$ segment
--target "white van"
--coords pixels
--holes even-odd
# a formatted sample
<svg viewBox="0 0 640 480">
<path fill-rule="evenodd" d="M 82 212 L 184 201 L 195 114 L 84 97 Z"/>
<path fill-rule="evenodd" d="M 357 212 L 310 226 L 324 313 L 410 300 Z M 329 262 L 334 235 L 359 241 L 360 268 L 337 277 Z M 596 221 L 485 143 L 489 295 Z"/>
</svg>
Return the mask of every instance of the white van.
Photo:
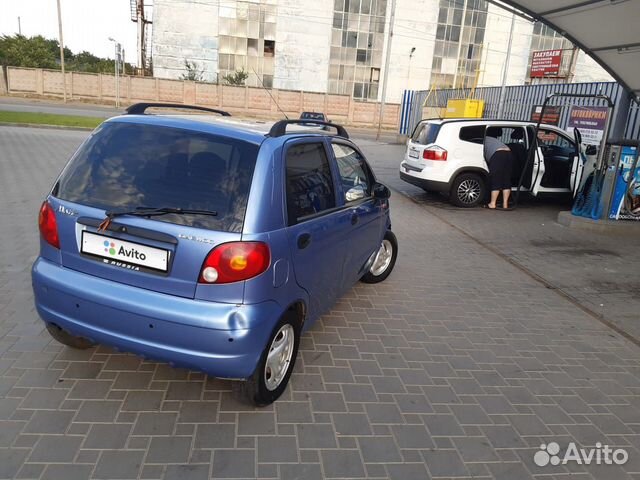
<svg viewBox="0 0 640 480">
<path fill-rule="evenodd" d="M 515 162 L 512 178 L 513 191 L 522 179 L 521 191 L 529 192 L 535 196 L 542 194 L 576 194 L 584 169 L 584 156 L 578 154 L 577 142 L 565 131 L 553 125 L 540 125 L 536 151 L 532 162 L 527 162 L 529 150 L 535 133 L 535 122 L 470 119 L 433 119 L 420 121 L 408 142 L 405 154 L 399 169 L 400 179 L 429 191 L 446 193 L 453 204 L 460 207 L 474 207 L 488 198 L 488 167 L 484 159 L 483 146 L 486 127 L 495 127 L 501 129 L 500 140 L 511 148 Z"/>
</svg>

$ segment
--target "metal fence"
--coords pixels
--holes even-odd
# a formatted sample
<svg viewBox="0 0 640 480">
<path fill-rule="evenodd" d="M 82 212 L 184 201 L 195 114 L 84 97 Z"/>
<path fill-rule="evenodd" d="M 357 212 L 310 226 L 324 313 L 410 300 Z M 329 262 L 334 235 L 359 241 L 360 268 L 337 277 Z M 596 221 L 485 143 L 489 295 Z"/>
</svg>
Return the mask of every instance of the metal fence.
<svg viewBox="0 0 640 480">
<path fill-rule="evenodd" d="M 617 107 L 623 92 L 622 87 L 614 82 L 592 82 L 594 83 L 544 84 L 506 87 L 504 107 L 502 119 L 530 121 L 533 107 L 542 104 L 547 96 L 554 93 L 604 94 L 610 97 Z M 413 101 L 409 107 L 413 114 L 408 117 L 409 121 L 405 128 L 406 132 L 411 132 L 420 119 L 416 112 L 422 113 L 425 108 L 445 108 L 448 100 L 470 98 L 481 99 L 485 101 L 484 113 L 483 117 L 487 119 L 497 119 L 501 87 L 485 87 L 476 89 L 473 95 L 470 89 L 449 89 L 429 91 L 414 91 L 412 96 Z M 640 106 L 632 101 L 625 131 L 625 138 L 636 139 L 640 137 Z M 591 106 L 602 105 L 601 101 L 590 99 L 571 99 L 571 105 Z M 559 125 L 562 129 L 567 127 L 570 108 L 561 108 Z M 562 106 L 567 104 L 567 100 L 556 99 L 551 104 Z"/>
</svg>

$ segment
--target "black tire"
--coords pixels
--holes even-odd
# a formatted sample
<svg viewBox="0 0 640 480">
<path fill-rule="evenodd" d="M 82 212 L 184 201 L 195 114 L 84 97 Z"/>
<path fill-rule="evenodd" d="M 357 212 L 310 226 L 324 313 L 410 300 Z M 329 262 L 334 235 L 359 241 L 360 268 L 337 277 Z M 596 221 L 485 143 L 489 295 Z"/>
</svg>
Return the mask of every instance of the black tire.
<svg viewBox="0 0 640 480">
<path fill-rule="evenodd" d="M 63 344 L 72 348 L 84 350 L 95 346 L 95 344 L 87 339 L 83 337 L 75 336 L 64 330 L 55 324 L 47 323 L 46 328 L 52 337 L 57 341 Z"/>
<path fill-rule="evenodd" d="M 392 249 L 390 261 L 384 270 L 375 274 L 373 271 L 375 263 L 361 279 L 362 282 L 372 284 L 384 281 L 391 273 L 395 265 L 398 252 L 398 245 L 396 237 L 391 230 L 387 230 L 383 239 L 383 242 L 381 246 L 387 241 L 390 245 Z"/>
<path fill-rule="evenodd" d="M 243 399 L 256 406 L 262 407 L 270 404 L 277 400 L 285 390 L 287 386 L 293 370 L 298 351 L 300 340 L 300 322 L 295 314 L 291 313 L 283 316 L 274 329 L 263 352 L 259 363 L 253 375 L 244 382 L 238 382 L 239 392 Z M 267 386 L 267 377 L 269 376 L 267 364 L 268 356 L 275 340 L 286 326 L 290 326 L 293 333 L 293 348 L 291 357 L 288 363 L 286 372 L 275 388 L 271 389 Z"/>
<path fill-rule="evenodd" d="M 458 207 L 465 208 L 472 208 L 477 206 L 486 200 L 488 193 L 486 178 L 476 173 L 462 173 L 456 177 L 452 185 L 449 196 L 451 203 Z"/>
</svg>

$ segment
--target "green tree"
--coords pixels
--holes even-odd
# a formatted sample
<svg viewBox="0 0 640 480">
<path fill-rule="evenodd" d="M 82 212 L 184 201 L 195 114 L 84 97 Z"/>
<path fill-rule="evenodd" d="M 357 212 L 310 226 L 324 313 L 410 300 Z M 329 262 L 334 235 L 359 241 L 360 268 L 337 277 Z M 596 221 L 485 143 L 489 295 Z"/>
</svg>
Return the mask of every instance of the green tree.
<svg viewBox="0 0 640 480">
<path fill-rule="evenodd" d="M 187 72 L 181 75 L 181 79 L 186 80 L 202 82 L 204 79 L 204 68 L 200 68 L 196 62 L 185 59 L 184 64 L 186 71 Z"/>
<path fill-rule="evenodd" d="M 233 73 L 228 74 L 223 76 L 223 79 L 227 84 L 240 86 L 245 85 L 245 82 L 249 75 L 242 67 L 241 69 L 237 70 Z"/>
<path fill-rule="evenodd" d="M 53 69 L 60 69 L 60 61 L 59 42 L 54 39 L 46 39 L 42 36 L 26 37 L 22 35 L 9 36 L 0 36 L 0 65 L 23 67 Z M 89 52 L 83 51 L 75 55 L 66 46 L 64 50 L 66 70 L 97 73 L 114 73 L 114 61 L 109 59 L 97 57 Z M 125 67 L 125 73 L 134 73 L 134 67 L 127 63 Z"/>
</svg>

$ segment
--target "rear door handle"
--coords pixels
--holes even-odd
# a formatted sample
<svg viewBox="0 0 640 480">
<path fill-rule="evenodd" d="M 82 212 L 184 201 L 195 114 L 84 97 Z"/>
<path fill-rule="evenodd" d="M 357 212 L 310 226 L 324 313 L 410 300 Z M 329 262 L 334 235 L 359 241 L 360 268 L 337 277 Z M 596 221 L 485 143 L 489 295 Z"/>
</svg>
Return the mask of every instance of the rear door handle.
<svg viewBox="0 0 640 480">
<path fill-rule="evenodd" d="M 310 245 L 311 241 L 311 235 L 308 233 L 301 233 L 297 238 L 297 245 L 299 249 L 304 249 Z"/>
</svg>

